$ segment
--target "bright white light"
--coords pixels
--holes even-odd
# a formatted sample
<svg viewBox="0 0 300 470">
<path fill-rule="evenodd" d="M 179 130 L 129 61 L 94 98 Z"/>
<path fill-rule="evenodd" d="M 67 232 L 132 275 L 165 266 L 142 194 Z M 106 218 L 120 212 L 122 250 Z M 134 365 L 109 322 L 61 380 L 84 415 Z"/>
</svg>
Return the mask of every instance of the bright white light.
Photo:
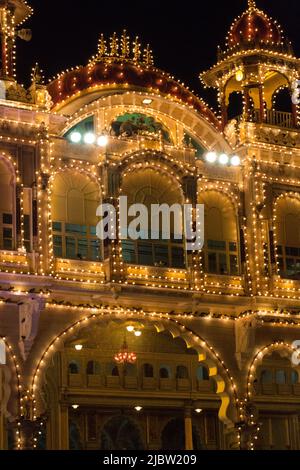
<svg viewBox="0 0 300 470">
<path fill-rule="evenodd" d="M 74 409 L 78 409 L 79 405 L 77 404 L 73 404 L 72 407 Z"/>
<path fill-rule="evenodd" d="M 89 132 L 84 135 L 84 142 L 87 144 L 91 144 L 95 143 L 96 137 L 94 133 L 90 132 Z"/>
<path fill-rule="evenodd" d="M 143 409 L 141 406 L 136 406 L 134 409 L 139 412 L 140 411 Z"/>
<path fill-rule="evenodd" d="M 202 409 L 198 408 L 194 410 L 196 411 L 195 412 L 199 414 L 200 413 L 202 412 Z"/>
<path fill-rule="evenodd" d="M 150 105 L 151 104 L 153 100 L 149 98 L 144 98 L 146 99 L 143 99 L 142 103 L 146 105 Z"/>
<path fill-rule="evenodd" d="M 76 343 L 75 348 L 77 351 L 81 351 L 83 347 L 83 345 L 81 344 L 77 344 Z"/>
<path fill-rule="evenodd" d="M 80 133 L 81 132 L 75 131 L 74 131 L 70 134 L 70 138 L 71 142 L 75 143 L 79 143 L 80 142 L 82 137 Z"/>
<path fill-rule="evenodd" d="M 239 166 L 241 162 L 240 159 L 240 157 L 236 155 L 235 155 L 231 158 L 230 162 L 232 166 Z"/>
<path fill-rule="evenodd" d="M 138 330 L 134 332 L 135 336 L 140 337 L 142 334 L 142 332 Z"/>
<path fill-rule="evenodd" d="M 108 143 L 108 136 L 104 135 L 102 135 L 98 137 L 97 142 L 98 146 L 102 147 L 106 147 Z"/>
<path fill-rule="evenodd" d="M 219 157 L 219 163 L 223 165 L 224 165 L 228 164 L 229 160 L 229 159 L 228 155 L 223 153 L 223 155 L 222 153 Z"/>
<path fill-rule="evenodd" d="M 212 163 L 216 162 L 217 158 L 217 154 L 214 152 L 208 152 L 205 157 L 206 161 L 210 163 Z"/>
<path fill-rule="evenodd" d="M 129 332 L 133 332 L 134 331 L 134 327 L 130 325 L 128 326 L 127 327 L 127 331 Z"/>
</svg>

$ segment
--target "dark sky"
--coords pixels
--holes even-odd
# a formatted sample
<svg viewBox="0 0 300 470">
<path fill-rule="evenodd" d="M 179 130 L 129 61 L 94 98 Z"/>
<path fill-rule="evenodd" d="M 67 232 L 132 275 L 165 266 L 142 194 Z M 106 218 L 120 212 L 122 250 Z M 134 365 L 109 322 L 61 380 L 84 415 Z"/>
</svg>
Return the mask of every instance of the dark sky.
<svg viewBox="0 0 300 470">
<path fill-rule="evenodd" d="M 131 36 L 139 35 L 143 43 L 149 42 L 153 50 L 156 66 L 171 73 L 212 104 L 214 104 L 213 96 L 202 89 L 198 78 L 199 72 L 208 68 L 215 62 L 217 45 L 223 45 L 226 34 L 234 18 L 246 8 L 247 0 L 180 0 L 27 0 L 34 9 L 34 15 L 24 26 L 32 29 L 33 35 L 31 42 L 27 43 L 18 39 L 17 56 L 18 60 L 17 67 L 19 80 L 27 85 L 32 65 L 38 60 L 48 78 L 71 66 L 85 64 L 96 50 L 98 38 L 102 31 L 107 37 L 116 30 L 119 34 L 125 26 Z M 257 0 L 257 6 L 278 20 L 286 34 L 293 43 L 296 54 L 300 57 L 300 0 Z"/>
</svg>

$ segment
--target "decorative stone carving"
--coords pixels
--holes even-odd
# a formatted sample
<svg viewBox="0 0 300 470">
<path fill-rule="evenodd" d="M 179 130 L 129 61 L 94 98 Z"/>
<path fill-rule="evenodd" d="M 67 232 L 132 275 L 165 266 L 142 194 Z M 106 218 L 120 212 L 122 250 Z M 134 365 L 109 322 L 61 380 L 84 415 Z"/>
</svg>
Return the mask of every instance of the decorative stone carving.
<svg viewBox="0 0 300 470">
<path fill-rule="evenodd" d="M 18 304 L 19 306 L 19 348 L 23 359 L 26 361 L 33 344 L 35 338 L 37 334 L 40 314 L 44 307 L 44 300 L 40 298 L 35 296 L 30 297 L 25 299 Z"/>
</svg>

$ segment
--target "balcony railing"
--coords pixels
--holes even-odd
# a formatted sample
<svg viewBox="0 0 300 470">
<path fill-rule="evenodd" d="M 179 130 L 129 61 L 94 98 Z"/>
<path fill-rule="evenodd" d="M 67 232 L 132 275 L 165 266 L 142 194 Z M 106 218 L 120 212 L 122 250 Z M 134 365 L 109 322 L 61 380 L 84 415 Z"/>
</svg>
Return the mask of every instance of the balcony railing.
<svg viewBox="0 0 300 470">
<path fill-rule="evenodd" d="M 288 129 L 293 129 L 296 127 L 295 126 L 292 113 L 285 112 L 272 110 L 266 110 L 263 122 L 264 123 L 271 125 Z M 254 110 L 254 122 L 260 123 L 260 111 L 258 110 Z"/>
</svg>

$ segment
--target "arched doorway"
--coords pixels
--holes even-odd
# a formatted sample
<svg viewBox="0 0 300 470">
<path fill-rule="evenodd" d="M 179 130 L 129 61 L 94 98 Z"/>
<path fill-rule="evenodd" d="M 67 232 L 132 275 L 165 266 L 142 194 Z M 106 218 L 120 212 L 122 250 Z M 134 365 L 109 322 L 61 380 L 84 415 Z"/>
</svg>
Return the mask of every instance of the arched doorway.
<svg viewBox="0 0 300 470">
<path fill-rule="evenodd" d="M 119 415 L 121 416 L 116 416 L 108 420 L 104 425 L 101 432 L 100 439 L 100 448 L 103 450 L 141 450 L 145 448 L 143 442 L 141 434 L 139 429 L 136 423 L 129 417 L 125 415 Z"/>
</svg>

